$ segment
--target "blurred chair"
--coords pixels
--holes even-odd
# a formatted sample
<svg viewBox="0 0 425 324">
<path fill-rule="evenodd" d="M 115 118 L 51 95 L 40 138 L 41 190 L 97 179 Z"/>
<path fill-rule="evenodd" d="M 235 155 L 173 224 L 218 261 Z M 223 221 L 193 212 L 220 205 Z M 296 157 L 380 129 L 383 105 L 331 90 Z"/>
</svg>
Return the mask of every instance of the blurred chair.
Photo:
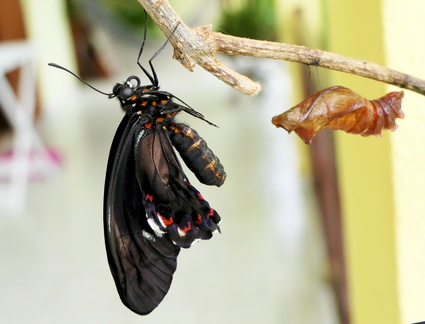
<svg viewBox="0 0 425 324">
<path fill-rule="evenodd" d="M 12 129 L 12 146 L 10 151 L 2 153 L 0 157 L 0 214 L 19 215 L 24 211 L 26 199 L 28 182 L 30 178 L 30 171 L 36 162 L 44 164 L 39 170 L 47 170 L 46 166 L 52 162 L 47 151 L 35 129 L 34 125 L 35 95 L 36 91 L 35 70 L 36 48 L 28 41 L 8 41 L 0 43 L 0 105 L 3 112 Z M 13 89 L 5 74 L 20 67 L 19 84 L 17 94 Z"/>
</svg>

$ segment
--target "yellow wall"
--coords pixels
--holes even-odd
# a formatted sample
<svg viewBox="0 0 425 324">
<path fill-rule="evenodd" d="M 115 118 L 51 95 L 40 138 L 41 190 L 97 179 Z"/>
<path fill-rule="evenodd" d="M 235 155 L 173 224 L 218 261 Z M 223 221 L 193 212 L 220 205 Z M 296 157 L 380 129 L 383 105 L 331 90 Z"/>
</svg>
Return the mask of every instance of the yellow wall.
<svg viewBox="0 0 425 324">
<path fill-rule="evenodd" d="M 425 165 L 425 97 L 406 90 L 403 106 L 406 116 L 404 120 L 399 123 L 399 128 L 391 138 L 392 150 L 394 193 L 394 200 L 396 219 L 396 228 L 398 267 L 399 303 L 401 314 L 401 323 L 411 323 L 425 321 Z M 424 61 L 425 51 L 425 1 L 409 0 L 384 0 L 383 5 L 383 19 L 386 60 L 387 65 L 402 71 L 425 79 L 425 65 Z M 386 89 L 393 91 L 395 87 Z"/>
<path fill-rule="evenodd" d="M 396 324 L 400 322 L 398 299 L 395 235 L 394 231 L 395 221 L 392 173 L 391 134 L 387 131 L 382 138 L 355 136 L 336 132 L 336 146 L 342 205 L 348 275 L 353 324 L 374 323 Z M 341 54 L 371 61 L 385 65 L 385 59 L 380 1 L 361 0 L 351 1 L 329 0 L 329 50 Z M 333 85 L 343 85 L 371 99 L 382 96 L 386 90 L 384 84 L 341 73 L 331 73 L 331 80 Z"/>
<path fill-rule="evenodd" d="M 385 132 L 382 138 L 366 138 L 336 132 L 336 144 L 344 223 L 344 227 L 353 324 L 374 323 L 409 323 L 425 321 L 425 252 L 423 241 L 425 234 L 425 152 L 424 148 L 425 134 L 425 97 L 406 91 L 403 103 L 406 119 L 397 123 L 401 126 L 395 133 Z M 387 0 L 376 1 L 362 0 L 350 1 L 328 0 L 329 50 L 341 54 L 376 62 L 424 78 L 425 66 L 423 59 L 425 48 L 423 37 L 425 33 L 425 1 Z M 341 84 L 354 90 L 371 99 L 381 96 L 386 92 L 400 89 L 362 78 L 332 71 L 330 75 L 332 85 Z"/>
<path fill-rule="evenodd" d="M 395 221 L 392 174 L 391 147 L 391 134 L 387 132 L 380 138 L 355 136 L 336 132 L 337 159 L 341 194 L 348 274 L 353 324 L 374 323 L 397 324 L 400 318 L 398 300 L 394 226 Z M 360 0 L 352 1 L 329 0 L 329 50 L 341 54 L 371 61 L 381 64 L 385 64 L 381 18 L 381 1 Z M 331 78 L 333 84 L 346 86 L 368 98 L 374 99 L 383 95 L 386 90 L 385 85 L 380 83 L 342 73 L 332 73 Z"/>
</svg>

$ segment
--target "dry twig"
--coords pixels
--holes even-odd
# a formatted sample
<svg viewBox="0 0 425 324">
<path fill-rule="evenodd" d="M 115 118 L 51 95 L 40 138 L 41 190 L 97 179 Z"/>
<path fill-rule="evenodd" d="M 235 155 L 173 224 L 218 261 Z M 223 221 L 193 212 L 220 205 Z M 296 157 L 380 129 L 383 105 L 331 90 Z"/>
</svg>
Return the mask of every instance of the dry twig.
<svg viewBox="0 0 425 324">
<path fill-rule="evenodd" d="M 218 60 L 215 54 L 220 53 L 231 55 L 239 55 L 283 60 L 317 66 L 358 75 L 404 88 L 425 95 L 425 81 L 383 66 L 362 60 L 355 59 L 328 52 L 296 45 L 243 38 L 227 35 L 211 31 L 211 25 L 189 28 L 181 19 L 166 0 L 138 0 L 162 31 L 168 37 L 175 27 L 179 24 L 171 41 L 174 47 L 174 56 L 184 66 L 192 71 L 197 64 L 223 81 L 238 90 L 249 95 L 256 95 L 261 89 L 260 84 L 233 70 Z"/>
</svg>

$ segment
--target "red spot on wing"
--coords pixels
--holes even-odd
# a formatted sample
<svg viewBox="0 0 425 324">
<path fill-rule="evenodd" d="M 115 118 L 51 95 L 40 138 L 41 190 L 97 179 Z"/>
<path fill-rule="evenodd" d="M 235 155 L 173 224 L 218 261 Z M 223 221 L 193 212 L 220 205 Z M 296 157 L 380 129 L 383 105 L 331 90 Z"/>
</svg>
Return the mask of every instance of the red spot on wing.
<svg viewBox="0 0 425 324">
<path fill-rule="evenodd" d="M 212 208 L 210 208 L 210 210 L 208 214 L 207 213 L 206 217 L 209 218 L 214 215 L 215 210 Z"/>
<path fill-rule="evenodd" d="M 197 198 L 200 200 L 205 200 L 201 194 L 201 193 L 198 192 L 197 194 Z"/>
<path fill-rule="evenodd" d="M 172 218 L 167 219 L 167 218 L 164 217 L 158 213 L 156 214 L 160 217 L 161 217 L 162 220 L 165 225 L 168 226 L 172 224 L 174 223 L 172 222 L 174 222 Z"/>
<path fill-rule="evenodd" d="M 153 196 L 153 195 L 146 194 L 145 200 L 152 202 L 154 197 Z"/>
<path fill-rule="evenodd" d="M 188 225 L 183 228 L 180 227 L 180 230 L 185 233 L 186 233 L 192 229 L 192 226 L 189 220 L 187 223 L 187 224 Z"/>
<path fill-rule="evenodd" d="M 197 224 L 201 224 L 202 222 L 202 216 L 199 214 L 197 214 L 197 220 L 194 222 Z"/>
</svg>

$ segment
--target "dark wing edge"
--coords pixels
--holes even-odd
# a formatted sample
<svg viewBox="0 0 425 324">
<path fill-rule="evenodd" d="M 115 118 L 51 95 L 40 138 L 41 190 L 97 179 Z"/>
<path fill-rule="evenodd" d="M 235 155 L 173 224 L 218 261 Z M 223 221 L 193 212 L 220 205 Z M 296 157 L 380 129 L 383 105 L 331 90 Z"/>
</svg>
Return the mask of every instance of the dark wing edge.
<svg viewBox="0 0 425 324">
<path fill-rule="evenodd" d="M 148 224 L 140 190 L 135 173 L 135 162 L 134 149 L 137 127 L 137 115 L 123 117 L 113 140 L 109 156 L 105 182 L 104 203 L 104 226 L 105 242 L 109 266 L 122 302 L 131 310 L 137 314 L 144 315 L 148 314 L 158 306 L 169 290 L 177 264 L 177 259 L 180 249 L 171 240 L 164 236 L 157 236 Z M 143 137 L 139 137 L 138 141 L 143 141 Z"/>
</svg>

